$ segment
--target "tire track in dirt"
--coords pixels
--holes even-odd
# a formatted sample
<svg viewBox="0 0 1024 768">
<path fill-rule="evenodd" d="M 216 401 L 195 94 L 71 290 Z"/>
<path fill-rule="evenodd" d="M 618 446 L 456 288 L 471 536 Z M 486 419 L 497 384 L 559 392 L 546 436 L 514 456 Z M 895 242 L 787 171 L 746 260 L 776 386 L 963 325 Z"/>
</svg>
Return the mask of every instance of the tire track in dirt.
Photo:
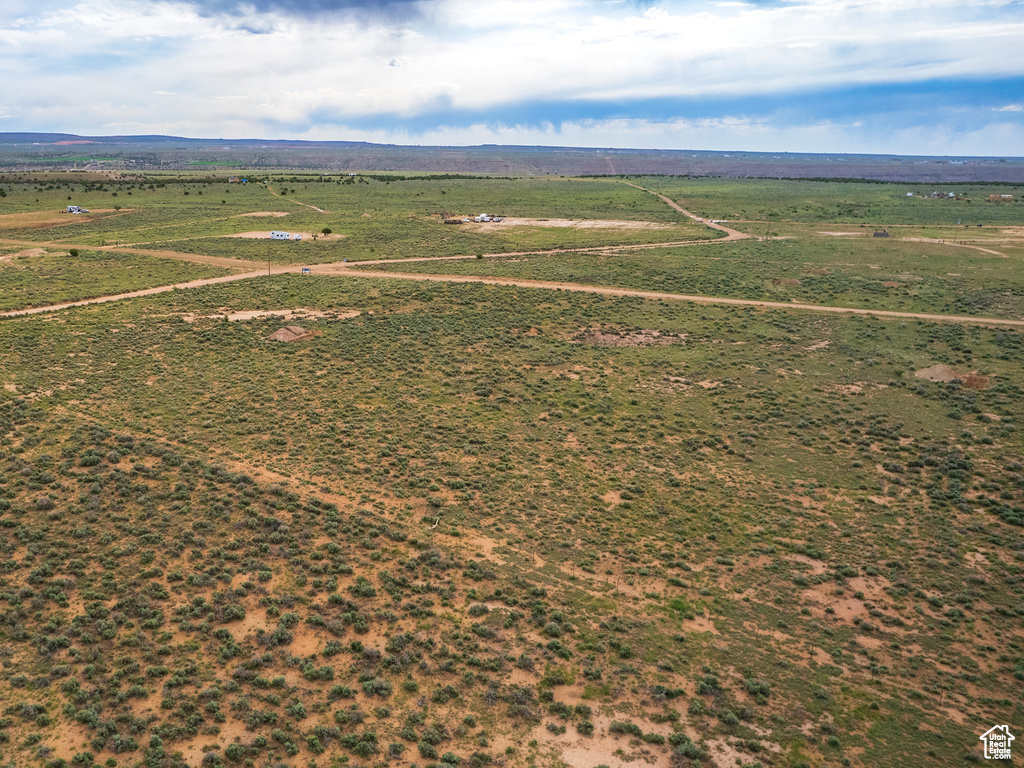
<svg viewBox="0 0 1024 768">
<path fill-rule="evenodd" d="M 1006 254 L 977 245 L 964 242 L 948 241 L 940 239 L 917 237 L 901 237 L 900 240 L 904 242 L 920 242 L 938 244 L 956 247 L 972 249 L 1004 258 L 1008 258 Z"/>
<path fill-rule="evenodd" d="M 475 255 L 454 256 L 327 263 L 313 266 L 319 274 L 368 278 L 481 284 L 582 292 L 599 295 L 620 296 L 689 302 L 715 305 L 742 306 L 881 317 L 995 326 L 1024 327 L 1024 320 L 908 312 L 863 308 L 839 307 L 791 302 L 782 302 L 670 293 L 535 280 L 464 275 L 446 275 L 367 271 L 358 267 L 415 262 L 476 259 Z M 251 269 L 255 262 L 200 256 L 169 251 L 147 251 L 108 247 L 107 250 L 139 253 L 250 270 L 242 273 L 170 285 L 46 306 L 0 312 L 0 318 L 12 318 L 125 299 L 157 294 L 170 291 L 237 281 L 273 274 L 293 274 L 302 272 L 302 265 L 277 265 L 265 271 Z M 687 241 L 676 245 L 724 242 L 752 237 L 717 225 L 728 237 L 707 241 Z M 519 255 L 539 255 L 572 252 L 577 249 L 500 254 L 489 254 L 485 258 Z M 590 250 L 630 249 L 640 247 L 666 247 L 665 243 L 636 246 L 615 246 Z M 674 207 L 681 210 L 675 203 L 663 198 Z"/>
<path fill-rule="evenodd" d="M 329 211 L 324 210 L 310 204 L 304 203 L 298 200 L 281 195 L 273 191 L 268 182 L 264 185 L 266 190 L 272 195 L 285 201 L 310 208 L 321 213 L 329 213 Z"/>
<path fill-rule="evenodd" d="M 522 279 L 472 276 L 363 271 L 344 265 L 335 274 L 361 277 L 402 279 L 420 281 L 457 282 L 581 292 L 603 295 L 682 301 L 706 304 L 756 307 L 871 316 L 890 318 L 918 319 L 930 321 L 1003 326 L 1024 327 L 1024 320 L 907 312 L 862 308 L 838 307 L 790 302 L 780 302 L 658 292 Z"/>
<path fill-rule="evenodd" d="M 0 312 L 0 318 L 11 318 L 58 311 L 75 307 L 111 302 L 126 299 L 158 294 L 175 290 L 192 288 L 253 278 L 267 275 L 265 271 L 229 275 L 213 278 L 206 278 L 187 282 L 144 289 L 123 293 L 90 298 L 57 304 Z"/>
<path fill-rule="evenodd" d="M 726 233 L 727 237 L 718 241 L 721 242 L 750 239 L 754 238 L 752 236 L 727 227 L 719 223 L 709 219 L 705 219 L 683 208 L 677 203 L 668 197 L 654 191 L 629 182 L 622 182 L 627 185 L 656 196 L 672 208 L 696 221 L 709 227 Z"/>
</svg>

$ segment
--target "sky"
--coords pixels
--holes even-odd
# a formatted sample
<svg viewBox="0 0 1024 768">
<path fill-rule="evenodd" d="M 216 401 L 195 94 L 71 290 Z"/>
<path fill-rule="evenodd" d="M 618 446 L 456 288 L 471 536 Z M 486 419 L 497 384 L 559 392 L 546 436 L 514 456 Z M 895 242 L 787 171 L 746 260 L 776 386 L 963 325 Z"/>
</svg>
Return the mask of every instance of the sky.
<svg viewBox="0 0 1024 768">
<path fill-rule="evenodd" d="M 613 0 L 60 0 L 1 0 L 0 5 L 0 131 L 66 132 L 87 135 L 163 134 L 200 138 L 341 140 L 420 145 L 502 144 L 630 148 L 994 156 L 1024 156 L 1024 0 L 762 0 L 717 2 Z"/>
</svg>

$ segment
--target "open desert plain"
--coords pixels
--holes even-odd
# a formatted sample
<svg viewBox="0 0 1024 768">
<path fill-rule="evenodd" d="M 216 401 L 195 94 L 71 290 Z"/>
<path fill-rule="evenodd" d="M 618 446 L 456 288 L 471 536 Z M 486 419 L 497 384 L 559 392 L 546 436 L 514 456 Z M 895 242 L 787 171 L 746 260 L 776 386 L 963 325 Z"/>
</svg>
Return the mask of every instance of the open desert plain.
<svg viewBox="0 0 1024 768">
<path fill-rule="evenodd" d="M 1024 185 L 631 176 L 478 175 L 233 171 L 4 172 L 0 181 L 0 754 L 2 766 L 305 766 L 359 768 L 774 768 L 952 766 L 986 764 L 982 734 L 1002 725 L 1024 740 Z"/>
</svg>

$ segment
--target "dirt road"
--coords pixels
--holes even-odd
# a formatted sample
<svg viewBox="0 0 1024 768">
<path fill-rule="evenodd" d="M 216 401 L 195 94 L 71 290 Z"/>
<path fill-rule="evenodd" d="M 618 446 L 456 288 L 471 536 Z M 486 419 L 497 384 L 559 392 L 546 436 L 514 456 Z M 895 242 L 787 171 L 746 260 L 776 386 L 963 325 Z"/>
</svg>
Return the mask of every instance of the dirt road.
<svg viewBox="0 0 1024 768">
<path fill-rule="evenodd" d="M 893 318 L 918 319 L 932 321 L 1001 326 L 1024 327 L 1024 320 L 906 312 L 860 308 L 837 307 L 789 302 L 778 302 L 695 295 L 678 294 L 545 281 L 505 278 L 366 271 L 350 268 L 346 265 L 336 273 L 359 277 L 404 279 L 408 280 L 471 283 L 582 292 L 603 295 L 636 297 L 653 299 L 683 301 L 706 304 L 756 307 L 871 316 Z"/>
<path fill-rule="evenodd" d="M 720 240 L 721 242 L 748 239 L 752 239 L 751 235 L 732 229 L 712 220 L 702 218 L 691 212 L 683 208 L 677 203 L 666 196 L 643 187 L 629 182 L 622 182 L 627 185 L 656 196 L 672 208 L 696 221 L 701 223 L 709 227 L 726 233 L 727 237 Z"/>
<path fill-rule="evenodd" d="M 156 287 L 118 294 L 92 298 L 52 305 L 0 312 L 0 318 L 7 318 L 38 314 L 57 311 L 74 307 L 96 304 L 162 293 L 180 289 L 194 288 L 203 286 L 248 279 L 268 274 L 265 270 L 260 272 L 253 272 L 230 275 L 214 278 L 209 278 L 171 285 Z"/>
<path fill-rule="evenodd" d="M 281 195 L 273 191 L 268 182 L 264 188 L 272 195 L 286 201 L 309 208 L 321 213 L 329 213 L 329 211 L 324 210 L 310 204 L 304 203 L 296 199 Z"/>
<path fill-rule="evenodd" d="M 581 292 L 590 294 L 692 302 L 701 304 L 754 307 L 920 320 L 994 326 L 1024 327 L 1024 320 L 908 312 L 862 308 L 837 307 L 789 302 L 779 302 L 669 293 L 534 280 L 507 278 L 366 271 L 358 268 L 372 262 L 322 264 L 313 268 L 316 274 L 324 275 L 434 282 L 467 283 Z M 59 304 L 20 310 L 0 312 L 0 319 L 38 314 L 75 307 L 158 294 L 178 289 L 184 289 L 250 279 L 269 274 L 264 270 L 218 277 Z M 287 265 L 272 267 L 271 274 L 300 274 L 301 266 Z M 410 259 L 404 261 L 429 261 L 476 258 L 471 256 Z M 394 260 L 379 260 L 371 263 L 395 263 Z"/>
<path fill-rule="evenodd" d="M 534 280 L 509 278 L 368 271 L 359 267 L 398 263 L 476 259 L 475 255 L 450 256 L 401 259 L 382 259 L 354 262 L 338 262 L 311 266 L 314 274 L 368 278 L 481 284 L 582 292 L 600 295 L 621 296 L 691 302 L 705 304 L 755 307 L 921 320 L 995 326 L 1024 327 L 1024 320 L 908 312 L 862 308 L 837 307 L 789 302 L 779 302 L 669 293 Z M 267 269 L 255 269 L 257 262 L 167 251 L 106 246 L 102 249 L 114 252 L 137 253 L 245 270 L 236 274 L 41 307 L 0 312 L 0 318 L 24 316 L 196 287 L 249 279 L 269 274 L 294 274 L 302 272 L 302 265 L 277 265 Z M 674 209 L 708 226 L 726 233 L 726 237 L 713 240 L 688 241 L 510 253 L 488 254 L 485 258 L 533 255 L 545 255 L 569 252 L 601 252 L 709 244 L 748 239 L 752 236 L 696 216 L 666 197 L 630 183 L 638 189 L 655 194 Z M 0 240 L 0 243 L 22 244 L 20 242 Z M 43 243 L 30 243 L 34 245 L 50 245 Z"/>
<path fill-rule="evenodd" d="M 1004 253 L 977 245 L 966 242 L 959 242 L 951 240 L 917 237 L 901 237 L 900 240 L 904 242 L 921 242 L 939 244 L 956 247 L 971 249 L 998 256 L 1002 258 L 1008 258 Z"/>
</svg>

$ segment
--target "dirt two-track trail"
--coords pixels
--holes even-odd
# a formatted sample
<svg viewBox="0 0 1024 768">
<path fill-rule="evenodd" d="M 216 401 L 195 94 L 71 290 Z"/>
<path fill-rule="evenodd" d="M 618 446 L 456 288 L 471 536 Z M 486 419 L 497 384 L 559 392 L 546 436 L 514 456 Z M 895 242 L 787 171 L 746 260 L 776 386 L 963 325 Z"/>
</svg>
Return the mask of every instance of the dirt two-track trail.
<svg viewBox="0 0 1024 768">
<path fill-rule="evenodd" d="M 314 275 L 326 276 L 477 284 L 579 292 L 601 295 L 690 302 L 711 305 L 739 306 L 931 321 L 993 326 L 1024 327 L 1024 320 L 833 306 L 672 293 L 517 278 L 371 271 L 360 267 L 420 262 L 435 262 L 477 259 L 477 254 L 326 263 L 309 267 Z M 304 268 L 300 265 L 280 265 L 255 270 L 257 262 L 220 258 L 163 250 L 145 250 L 107 246 L 104 250 L 138 253 L 245 270 L 234 274 L 51 305 L 0 312 L 0 318 L 14 318 L 210 285 L 250 279 L 271 274 L 298 274 Z M 695 240 L 665 243 L 492 254 L 486 254 L 484 259 L 524 255 L 550 255 L 569 252 L 602 252 L 673 246 L 721 243 L 753 238 L 752 236 L 697 216 L 669 198 L 629 182 L 624 183 L 655 195 L 675 210 L 711 228 L 724 232 L 726 236 L 713 240 Z"/>
</svg>

